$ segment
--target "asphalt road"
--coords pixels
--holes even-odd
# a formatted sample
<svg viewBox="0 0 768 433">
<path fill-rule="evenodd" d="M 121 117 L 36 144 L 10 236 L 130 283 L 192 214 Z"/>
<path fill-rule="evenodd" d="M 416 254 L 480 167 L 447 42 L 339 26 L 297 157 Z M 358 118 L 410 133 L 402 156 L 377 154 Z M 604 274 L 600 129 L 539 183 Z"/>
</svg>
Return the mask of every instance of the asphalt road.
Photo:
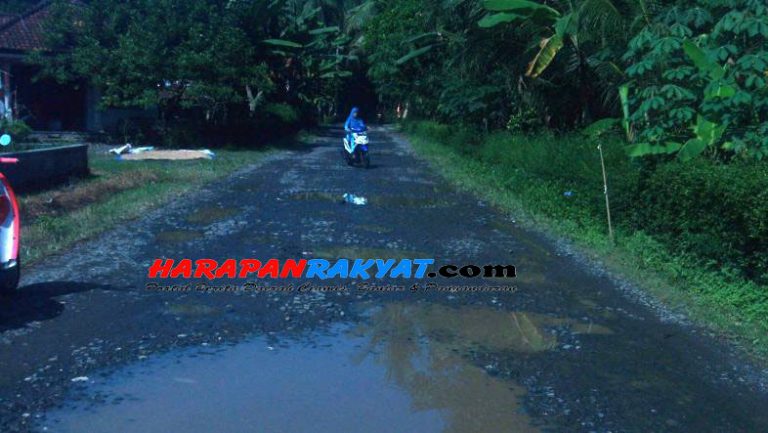
<svg viewBox="0 0 768 433">
<path fill-rule="evenodd" d="M 284 151 L 150 214 L 25 271 L 18 295 L 0 301 L 0 431 L 123 432 L 374 432 L 519 432 L 538 431 L 595 432 L 768 432 L 768 398 L 765 375 L 706 332 L 659 308 L 626 284 L 603 273 L 598 266 L 570 253 L 565 245 L 524 229 L 512 218 L 448 184 L 438 173 L 413 155 L 408 144 L 391 131 L 379 130 L 372 134 L 372 167 L 368 170 L 340 165 L 338 130 L 327 129 L 302 150 Z M 147 290 L 147 268 L 156 257 L 180 259 L 434 257 L 439 264 L 516 264 L 517 279 L 434 280 L 438 285 L 497 286 L 513 284 L 517 291 L 399 291 L 396 286 L 411 286 L 413 280 L 377 280 L 383 290 L 363 290 L 360 284 L 338 280 L 309 283 L 326 286 L 346 285 L 347 290 L 318 287 L 311 291 L 269 290 L 208 293 Z M 340 203 L 344 192 L 368 198 L 365 207 Z M 240 280 L 214 283 L 241 285 Z"/>
</svg>

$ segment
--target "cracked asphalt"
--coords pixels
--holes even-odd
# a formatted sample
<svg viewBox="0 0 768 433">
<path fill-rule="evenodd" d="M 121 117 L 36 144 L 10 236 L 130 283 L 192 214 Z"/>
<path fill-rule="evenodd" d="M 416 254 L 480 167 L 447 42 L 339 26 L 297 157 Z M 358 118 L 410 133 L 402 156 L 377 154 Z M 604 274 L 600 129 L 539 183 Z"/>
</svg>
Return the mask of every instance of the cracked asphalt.
<svg viewBox="0 0 768 433">
<path fill-rule="evenodd" d="M 426 163 L 417 158 L 404 138 L 383 127 L 372 132 L 372 166 L 369 171 L 340 164 L 338 128 L 321 130 L 302 150 L 282 151 L 132 222 L 25 270 L 18 294 L 0 301 L 0 432 L 54 431 L 81 432 L 322 432 L 372 431 L 519 432 L 768 432 L 767 375 L 713 335 L 676 317 L 556 241 L 522 227 L 511 217 L 451 185 Z M 519 272 L 515 281 L 435 279 L 437 285 L 516 285 L 517 291 L 362 290 L 356 281 L 322 281 L 323 286 L 346 285 L 348 290 L 279 291 L 280 282 L 270 282 L 274 290 L 205 293 L 147 290 L 147 269 L 155 258 L 279 258 L 434 257 L 438 264 L 515 264 Z M 366 207 L 341 203 L 344 192 L 368 198 Z M 379 286 L 410 286 L 411 280 L 382 280 Z M 214 283 L 240 285 L 246 280 Z"/>
</svg>

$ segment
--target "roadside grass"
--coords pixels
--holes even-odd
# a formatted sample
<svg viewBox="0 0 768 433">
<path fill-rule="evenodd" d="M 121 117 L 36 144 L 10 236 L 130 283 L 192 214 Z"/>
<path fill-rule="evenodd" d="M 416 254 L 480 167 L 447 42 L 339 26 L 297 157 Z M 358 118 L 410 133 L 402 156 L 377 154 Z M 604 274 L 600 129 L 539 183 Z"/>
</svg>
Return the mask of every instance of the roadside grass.
<svg viewBox="0 0 768 433">
<path fill-rule="evenodd" d="M 104 153 L 89 155 L 90 160 L 91 176 L 53 190 L 19 195 L 22 218 L 21 260 L 26 265 L 34 263 L 46 256 L 60 251 L 78 242 L 92 237 L 120 224 L 124 224 L 208 182 L 224 177 L 245 166 L 258 162 L 272 151 L 269 147 L 257 150 L 217 150 L 215 160 L 174 161 L 119 161 Z"/>
<path fill-rule="evenodd" d="M 562 171 L 562 178 L 557 180 L 557 176 L 537 176 L 536 169 L 557 171 L 558 160 L 548 167 L 536 164 L 532 156 L 530 166 L 501 169 L 493 159 L 475 157 L 471 151 L 444 144 L 433 136 L 416 132 L 406 133 L 417 152 L 439 169 L 444 176 L 458 186 L 487 200 L 504 210 L 513 213 L 523 225 L 570 240 L 577 249 L 604 264 L 609 271 L 622 276 L 674 311 L 683 312 L 693 321 L 728 339 L 741 347 L 757 361 L 764 365 L 768 359 L 768 316 L 764 313 L 768 304 L 768 289 L 724 270 L 711 269 L 698 258 L 675 251 L 669 245 L 644 233 L 617 228 L 615 245 L 608 240 L 605 216 L 586 211 L 574 201 L 586 199 L 578 196 L 566 197 L 563 193 L 574 187 L 566 171 Z M 598 164 L 595 172 L 596 182 L 587 186 L 597 192 L 592 196 L 602 201 L 602 184 Z M 540 141 L 530 147 L 550 145 Z M 578 165 L 583 164 L 583 160 L 569 163 Z M 527 136 L 524 140 L 537 140 Z M 629 172 L 619 174 L 631 176 Z"/>
</svg>

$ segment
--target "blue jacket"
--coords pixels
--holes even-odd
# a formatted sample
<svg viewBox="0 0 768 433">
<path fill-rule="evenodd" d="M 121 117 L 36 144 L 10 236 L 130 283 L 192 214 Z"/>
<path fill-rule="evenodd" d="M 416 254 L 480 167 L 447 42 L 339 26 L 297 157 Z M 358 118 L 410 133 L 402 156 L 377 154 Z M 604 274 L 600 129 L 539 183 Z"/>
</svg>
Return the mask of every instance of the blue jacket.
<svg viewBox="0 0 768 433">
<path fill-rule="evenodd" d="M 354 116 L 354 114 L 359 112 L 359 109 L 356 107 L 354 107 L 351 112 L 345 123 L 344 127 L 347 132 L 361 132 L 366 130 L 366 126 L 363 120 L 359 118 Z"/>
</svg>

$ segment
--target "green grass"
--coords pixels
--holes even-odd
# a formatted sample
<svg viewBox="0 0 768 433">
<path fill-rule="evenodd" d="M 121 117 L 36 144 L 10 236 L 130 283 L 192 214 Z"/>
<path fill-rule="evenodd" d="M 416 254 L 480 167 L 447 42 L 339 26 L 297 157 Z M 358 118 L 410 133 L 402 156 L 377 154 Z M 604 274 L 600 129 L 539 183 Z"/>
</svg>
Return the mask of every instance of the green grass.
<svg viewBox="0 0 768 433">
<path fill-rule="evenodd" d="M 728 271 L 720 271 L 703 265 L 701 260 L 640 231 L 629 230 L 619 224 L 614 245 L 609 241 L 604 210 L 601 172 L 596 150 L 584 144 L 583 138 L 543 136 L 533 137 L 504 134 L 493 135 L 467 145 L 454 131 L 449 138 L 432 133 L 433 126 L 409 128 L 407 133 L 417 152 L 433 163 L 446 178 L 516 216 L 518 221 L 532 228 L 569 239 L 582 252 L 603 262 L 610 271 L 618 273 L 653 295 L 659 301 L 677 311 L 683 311 L 694 321 L 730 338 L 763 364 L 768 358 L 768 289 Z M 620 195 L 624 186 L 628 188 L 636 182 L 637 170 L 630 167 L 626 158 L 609 145 L 606 154 L 613 194 Z M 565 146 L 577 146 L 581 152 L 557 152 Z M 571 198 L 564 196 L 564 191 L 575 191 Z M 618 210 L 614 214 L 620 216 L 626 213 Z"/>
<path fill-rule="evenodd" d="M 216 179 L 224 177 L 241 168 L 258 162 L 272 151 L 268 149 L 258 150 L 221 150 L 216 152 L 217 157 L 213 160 L 179 161 L 118 161 L 108 155 L 91 155 L 89 163 L 93 176 L 59 189 L 21 196 L 20 203 L 23 218 L 21 258 L 24 264 L 31 264 L 50 254 L 58 252 L 78 242 L 92 237 L 118 225 L 136 218 Z"/>
</svg>

